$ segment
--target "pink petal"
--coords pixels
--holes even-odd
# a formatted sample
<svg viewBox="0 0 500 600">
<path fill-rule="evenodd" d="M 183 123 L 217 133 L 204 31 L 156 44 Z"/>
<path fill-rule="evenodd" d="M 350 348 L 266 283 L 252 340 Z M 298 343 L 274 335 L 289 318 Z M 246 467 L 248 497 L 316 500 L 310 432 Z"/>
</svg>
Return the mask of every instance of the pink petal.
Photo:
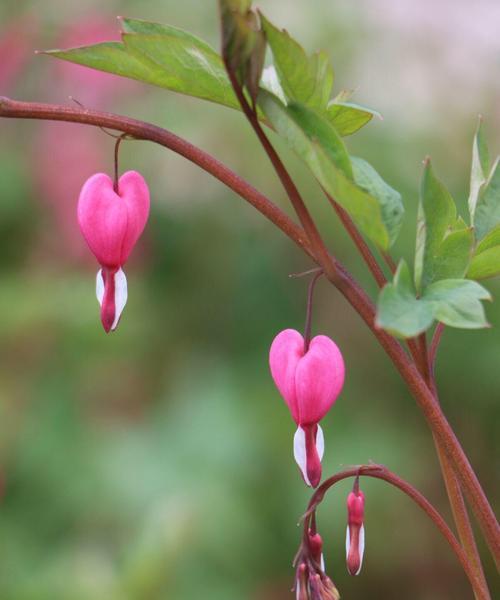
<svg viewBox="0 0 500 600">
<path fill-rule="evenodd" d="M 92 251 L 101 265 L 110 268 L 116 268 L 122 265 L 121 259 L 122 248 L 127 230 L 128 217 L 126 203 L 113 191 L 113 183 L 109 176 L 102 173 L 98 173 L 89 178 L 84 185 L 81 191 L 78 203 L 78 222 L 83 235 Z"/>
<path fill-rule="evenodd" d="M 343 386 L 345 370 L 342 354 L 334 342 L 326 336 L 320 335 L 312 339 L 308 352 L 299 361 L 296 369 L 295 380 L 296 399 L 299 421 L 300 425 L 317 423 L 324 417 L 335 401 Z"/>
<path fill-rule="evenodd" d="M 299 424 L 299 414 L 297 403 L 295 385 L 295 375 L 299 361 L 303 355 L 304 343 L 302 335 L 294 329 L 287 329 L 278 334 L 271 345 L 269 359 L 271 373 L 277 387 L 288 406 L 295 421 Z"/>
<path fill-rule="evenodd" d="M 118 188 L 119 196 L 126 205 L 128 219 L 127 228 L 121 251 L 121 264 L 123 265 L 127 260 L 135 244 L 142 233 L 146 224 L 149 215 L 150 203 L 150 196 L 148 187 L 143 177 L 137 171 L 127 171 L 119 180 Z"/>
</svg>

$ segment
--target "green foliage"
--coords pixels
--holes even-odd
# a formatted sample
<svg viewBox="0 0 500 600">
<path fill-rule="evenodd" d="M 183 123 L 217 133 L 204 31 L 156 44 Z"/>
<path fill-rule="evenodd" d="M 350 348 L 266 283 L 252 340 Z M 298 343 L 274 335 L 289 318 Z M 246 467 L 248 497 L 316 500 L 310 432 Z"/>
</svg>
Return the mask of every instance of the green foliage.
<svg viewBox="0 0 500 600">
<path fill-rule="evenodd" d="M 287 32 L 276 27 L 261 14 L 262 25 L 274 58 L 274 62 L 284 93 L 289 101 L 297 101 L 312 107 L 320 109 L 325 109 L 330 98 L 333 85 L 334 73 L 328 56 L 323 52 L 318 52 L 308 57 L 304 50 Z"/>
<path fill-rule="evenodd" d="M 382 215 L 382 219 L 387 229 L 389 236 L 389 243 L 392 244 L 397 238 L 400 231 L 404 215 L 404 207 L 402 201 L 401 194 L 387 184 L 373 167 L 366 161 L 360 158 L 351 156 L 351 160 L 355 182 L 360 187 L 377 199 L 381 208 Z"/>
<path fill-rule="evenodd" d="M 342 142 L 332 125 L 320 115 L 311 109 L 297 103 L 287 106 L 283 105 L 277 98 L 268 92 L 262 90 L 259 96 L 259 105 L 270 122 L 277 132 L 304 161 L 324 188 L 350 215 L 366 236 L 381 248 L 388 248 L 390 236 L 383 219 L 382 211 L 377 199 L 356 185 L 352 179 L 352 167 Z"/>
<path fill-rule="evenodd" d="M 488 326 L 481 301 L 491 299 L 489 292 L 476 282 L 462 279 L 446 279 L 433 283 L 426 288 L 421 296 L 417 299 L 409 268 L 405 262 L 401 260 L 393 281 L 384 287 L 379 297 L 376 321 L 378 326 L 400 337 L 413 337 L 425 331 L 437 320 L 451 327 L 471 329 L 482 328 Z"/>
<path fill-rule="evenodd" d="M 477 246 L 471 263 L 466 276 L 472 279 L 484 279 L 500 275 L 500 224 L 482 239 Z"/>
<path fill-rule="evenodd" d="M 468 203 L 471 220 L 471 224 L 474 224 L 474 215 L 478 199 L 481 189 L 487 178 L 490 160 L 489 153 L 483 130 L 483 122 L 480 117 L 473 142 L 472 164 L 470 182 L 470 191 Z"/>
<path fill-rule="evenodd" d="M 478 197 L 474 215 L 474 223 L 477 240 L 481 240 L 500 223 L 500 160 L 497 159 L 488 178 L 481 189 Z"/>
<path fill-rule="evenodd" d="M 355 133 L 372 120 L 373 117 L 375 116 L 381 119 L 380 113 L 369 108 L 352 103 L 333 100 L 328 106 L 326 113 L 329 120 L 341 136 L 347 136 Z"/>
<path fill-rule="evenodd" d="M 218 103 L 233 108 L 240 108 L 233 91 L 220 56 L 214 49 L 194 35 L 174 27 L 139 20 L 123 19 L 123 42 L 108 42 L 64 50 L 50 50 L 45 53 L 55 57 L 99 70 L 127 77 L 170 90 Z"/>
<path fill-rule="evenodd" d="M 443 184 L 437 179 L 431 165 L 430 160 L 426 160 L 421 186 L 419 212 L 417 226 L 417 234 L 415 260 L 415 279 L 417 290 L 421 290 L 431 283 L 441 278 L 451 278 L 462 277 L 466 270 L 472 246 L 472 237 L 457 221 L 456 207 L 453 199 Z M 447 252 L 451 248 L 459 254 L 455 259 L 451 260 Z"/>
</svg>

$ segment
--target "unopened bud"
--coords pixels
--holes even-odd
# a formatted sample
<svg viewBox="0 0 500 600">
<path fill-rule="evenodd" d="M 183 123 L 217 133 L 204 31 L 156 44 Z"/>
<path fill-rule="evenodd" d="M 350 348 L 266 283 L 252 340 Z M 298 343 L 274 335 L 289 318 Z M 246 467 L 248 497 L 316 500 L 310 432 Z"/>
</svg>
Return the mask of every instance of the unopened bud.
<svg viewBox="0 0 500 600">
<path fill-rule="evenodd" d="M 353 576 L 358 575 L 361 570 L 365 545 L 364 520 L 364 494 L 359 490 L 357 480 L 353 490 L 348 496 L 347 502 L 348 518 L 348 522 L 346 536 L 346 559 L 348 572 Z"/>
</svg>

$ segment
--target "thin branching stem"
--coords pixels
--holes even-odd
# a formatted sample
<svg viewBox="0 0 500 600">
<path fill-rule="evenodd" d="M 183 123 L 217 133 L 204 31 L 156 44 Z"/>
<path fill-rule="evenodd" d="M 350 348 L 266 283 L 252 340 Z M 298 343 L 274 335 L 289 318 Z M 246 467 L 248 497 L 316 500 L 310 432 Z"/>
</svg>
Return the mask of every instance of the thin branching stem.
<svg viewBox="0 0 500 600">
<path fill-rule="evenodd" d="M 337 483 L 345 479 L 353 477 L 371 477 L 385 481 L 398 489 L 414 501 L 430 518 L 446 540 L 457 557 L 470 582 L 478 600 L 490 600 L 490 596 L 488 591 L 470 563 L 465 552 L 444 519 L 434 507 L 417 489 L 384 466 L 370 464 L 350 468 L 338 473 L 327 479 L 323 483 L 313 494 L 304 517 L 303 528 L 303 539 L 306 540 L 310 521 L 328 491 Z"/>
<path fill-rule="evenodd" d="M 0 117 L 28 119 L 37 119 L 72 122 L 99 127 L 104 127 L 157 143 L 183 156 L 215 177 L 246 200 L 274 224 L 320 266 L 325 267 L 317 257 L 305 231 L 264 195 L 222 163 L 205 152 L 169 131 L 145 122 L 109 113 L 58 105 L 14 101 L 0 96 Z M 365 292 L 339 262 L 335 260 L 335 272 L 324 273 L 327 279 L 333 283 L 364 321 L 391 359 L 406 383 L 433 432 L 437 437 L 453 465 L 495 560 L 500 566 L 500 528 L 489 502 L 454 432 L 443 413 L 439 404 L 413 362 L 396 339 L 375 325 L 375 309 L 372 302 Z"/>
</svg>

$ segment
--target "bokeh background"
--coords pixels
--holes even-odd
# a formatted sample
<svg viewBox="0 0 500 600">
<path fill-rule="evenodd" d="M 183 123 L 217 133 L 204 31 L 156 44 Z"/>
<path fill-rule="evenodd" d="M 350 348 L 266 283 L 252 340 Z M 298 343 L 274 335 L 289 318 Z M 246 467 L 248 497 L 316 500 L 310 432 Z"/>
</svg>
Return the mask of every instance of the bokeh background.
<svg viewBox="0 0 500 600">
<path fill-rule="evenodd" d="M 154 204 L 147 230 L 128 265 L 129 301 L 117 332 L 107 337 L 100 326 L 94 288 L 96 265 L 77 230 L 75 212 L 78 192 L 85 179 L 96 171 L 111 171 L 113 140 L 97 129 L 75 125 L 2 120 L 0 124 L 0 593 L 1 600 L 278 600 L 291 598 L 292 561 L 299 539 L 298 518 L 309 499 L 291 457 L 293 423 L 268 374 L 267 352 L 274 335 L 282 328 L 303 326 L 307 282 L 287 276 L 311 266 L 293 245 L 244 202 L 190 163 L 159 147 L 138 141 L 122 144 L 121 167 L 141 170 L 150 185 Z M 378 109 L 384 117 L 347 141 L 352 152 L 367 158 L 404 197 L 408 218 L 394 255 L 412 258 L 421 161 L 428 153 L 465 214 L 472 138 L 478 113 L 484 116 L 492 151 L 500 149 L 499 4 L 494 0 L 357 0 L 261 0 L 259 6 L 277 23 L 288 28 L 308 49 L 327 48 L 336 70 L 335 88 L 357 88 L 355 100 Z M 215 154 L 289 211 L 283 192 L 243 118 L 235 111 L 32 54 L 34 49 L 69 46 L 118 38 L 117 15 L 159 20 L 187 29 L 218 45 L 215 0 L 4 1 L 0 3 L 0 94 L 26 99 L 70 103 L 69 95 L 87 106 L 126 114 L 159 123 Z M 345 390 L 324 423 L 327 442 L 324 473 L 369 460 L 382 462 L 415 484 L 448 514 L 431 437 L 404 385 L 359 318 L 335 291 L 322 281 L 317 290 L 314 330 L 331 335 L 343 350 L 348 368 Z M 367 497 L 365 565 L 361 577 L 349 579 L 344 564 L 345 499 L 349 483 L 332 492 L 319 514 L 328 570 L 345 598 L 471 599 L 466 579 L 439 534 L 406 498 L 375 480 L 362 483 Z M 437 365 L 443 405 L 491 497 L 498 475 L 500 307 L 493 303 L 487 311 L 494 328 L 477 332 L 446 331 Z M 374 287 L 347 238 L 307 172 L 277 140 L 333 250 L 374 294 Z M 482 546 L 489 574 L 495 570 Z M 497 297 L 499 282 L 488 284 Z"/>
</svg>

